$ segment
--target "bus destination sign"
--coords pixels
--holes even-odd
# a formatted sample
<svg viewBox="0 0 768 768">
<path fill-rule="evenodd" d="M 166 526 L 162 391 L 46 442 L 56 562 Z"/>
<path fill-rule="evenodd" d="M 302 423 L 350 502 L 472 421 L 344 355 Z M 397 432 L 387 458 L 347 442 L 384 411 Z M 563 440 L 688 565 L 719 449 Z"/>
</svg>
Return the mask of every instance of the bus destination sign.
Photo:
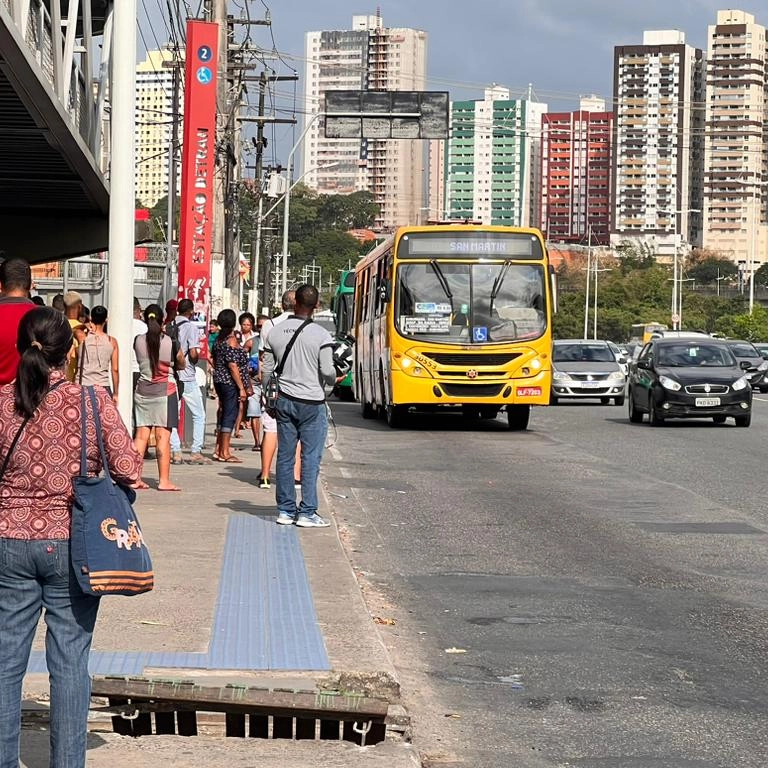
<svg viewBox="0 0 768 768">
<path fill-rule="evenodd" d="M 403 236 L 400 241 L 398 254 L 399 258 L 422 258 L 426 257 L 455 258 L 479 257 L 525 259 L 542 259 L 542 253 L 539 239 L 529 234 L 519 233 L 503 233 L 489 232 L 481 234 L 470 232 L 445 232 L 432 234 L 412 233 Z"/>
</svg>

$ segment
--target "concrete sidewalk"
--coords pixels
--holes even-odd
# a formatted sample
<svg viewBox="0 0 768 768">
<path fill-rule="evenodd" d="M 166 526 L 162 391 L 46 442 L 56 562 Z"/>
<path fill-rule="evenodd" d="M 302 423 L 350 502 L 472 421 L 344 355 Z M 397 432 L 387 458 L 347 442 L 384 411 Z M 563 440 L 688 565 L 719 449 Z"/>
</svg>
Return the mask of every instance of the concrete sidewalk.
<svg viewBox="0 0 768 768">
<path fill-rule="evenodd" d="M 167 680 L 192 680 L 201 685 L 244 685 L 267 688 L 353 691 L 388 699 L 397 710 L 399 689 L 393 666 L 364 602 L 335 525 L 327 529 L 299 529 L 275 524 L 274 492 L 257 489 L 260 455 L 250 451 L 251 435 L 233 443 L 242 464 L 215 463 L 207 466 L 172 466 L 172 480 L 182 488 L 182 493 L 157 492 L 155 459 L 147 460 L 144 477 L 153 489 L 139 492 L 137 511 L 154 561 L 155 591 L 135 598 L 103 598 L 94 641 L 91 666 L 94 677 L 117 675 Z M 412 766 L 418 764 L 416 754 L 408 745 L 388 742 L 362 749 L 345 742 L 242 739 L 208 735 L 193 737 L 145 736 L 135 739 L 113 735 L 110 721 L 102 716 L 93 725 L 87 765 L 95 768 L 168 766 L 248 766 L 252 765 L 311 766 L 321 759 L 329 766 L 366 765 Z M 30 707 L 46 705 L 47 691 L 41 623 L 24 689 Z M 23 763 L 30 768 L 47 765 L 47 730 L 25 729 Z M 320 514 L 334 521 L 322 492 Z"/>
</svg>

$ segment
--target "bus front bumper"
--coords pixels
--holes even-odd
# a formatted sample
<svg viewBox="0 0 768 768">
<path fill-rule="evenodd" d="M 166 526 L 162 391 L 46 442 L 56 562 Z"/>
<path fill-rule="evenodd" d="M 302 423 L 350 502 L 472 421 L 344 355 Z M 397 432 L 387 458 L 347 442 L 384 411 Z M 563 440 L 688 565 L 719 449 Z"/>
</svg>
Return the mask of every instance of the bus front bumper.
<svg viewBox="0 0 768 768">
<path fill-rule="evenodd" d="M 511 378 L 485 378 L 481 376 L 474 378 L 450 376 L 438 377 L 410 375 L 393 368 L 391 377 L 392 385 L 391 400 L 393 405 L 435 405 L 458 406 L 467 404 L 478 405 L 549 405 L 551 373 L 547 370 L 539 371 L 535 376 Z"/>
</svg>

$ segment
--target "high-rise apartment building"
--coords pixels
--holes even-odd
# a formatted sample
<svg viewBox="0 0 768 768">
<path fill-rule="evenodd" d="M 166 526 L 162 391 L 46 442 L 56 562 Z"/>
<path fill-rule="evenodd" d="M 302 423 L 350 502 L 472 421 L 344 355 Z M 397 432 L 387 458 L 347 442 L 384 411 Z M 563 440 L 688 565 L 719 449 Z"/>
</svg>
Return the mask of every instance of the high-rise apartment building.
<svg viewBox="0 0 768 768">
<path fill-rule="evenodd" d="M 538 226 L 540 219 L 541 121 L 548 105 L 527 99 L 512 99 L 508 89 L 495 85 L 485 90 L 483 100 L 456 101 L 451 104 L 451 118 L 446 177 L 446 207 L 452 219 L 478 220 L 486 224 L 521 226 Z"/>
<path fill-rule="evenodd" d="M 448 218 L 448 212 L 446 208 L 446 190 L 445 186 L 446 174 L 446 160 L 447 140 L 433 140 L 429 142 L 428 159 L 428 183 L 427 206 L 424 210 L 423 222 L 444 220 Z"/>
<path fill-rule="evenodd" d="M 768 172 L 768 56 L 765 27 L 756 23 L 753 15 L 737 10 L 724 10 L 717 13 L 717 23 L 708 27 L 704 209 L 704 246 L 745 264 L 752 260 L 762 262 L 767 260 L 768 234 L 766 211 Z"/>
<path fill-rule="evenodd" d="M 613 113 L 606 110 L 605 101 L 596 97 L 581 99 L 580 110 L 572 112 L 546 113 L 542 120 L 542 173 L 541 228 L 547 239 L 555 242 L 608 244 L 610 239 L 611 176 Z"/>
<path fill-rule="evenodd" d="M 644 243 L 657 252 L 669 254 L 684 241 L 690 245 L 701 245 L 701 226 L 703 159 L 703 52 L 685 43 L 685 33 L 674 30 L 644 32 L 643 45 L 617 46 L 614 57 L 614 100 L 615 118 L 612 207 L 612 244 L 627 242 Z"/>
<path fill-rule="evenodd" d="M 163 63 L 174 60 L 174 51 L 164 49 L 147 52 L 146 60 L 138 64 L 136 71 L 136 124 L 134 133 L 136 150 L 135 193 L 138 200 L 144 205 L 151 208 L 168 193 L 169 154 L 173 100 L 173 73 L 171 68 L 164 68 Z M 183 94 L 180 94 L 180 104 L 183 104 Z"/>
<path fill-rule="evenodd" d="M 304 96 L 308 121 L 324 109 L 324 96 L 328 90 L 424 90 L 426 78 L 426 32 L 405 28 L 385 28 L 381 16 L 354 16 L 350 30 L 308 32 L 305 37 L 306 65 Z M 327 139 L 324 135 L 323 118 L 313 118 L 303 149 L 302 175 L 304 183 L 322 194 L 346 194 L 361 190 L 370 190 L 380 207 L 380 215 L 376 223 L 382 229 L 417 222 L 423 212 L 425 179 L 424 175 L 425 147 L 421 140 Z"/>
</svg>

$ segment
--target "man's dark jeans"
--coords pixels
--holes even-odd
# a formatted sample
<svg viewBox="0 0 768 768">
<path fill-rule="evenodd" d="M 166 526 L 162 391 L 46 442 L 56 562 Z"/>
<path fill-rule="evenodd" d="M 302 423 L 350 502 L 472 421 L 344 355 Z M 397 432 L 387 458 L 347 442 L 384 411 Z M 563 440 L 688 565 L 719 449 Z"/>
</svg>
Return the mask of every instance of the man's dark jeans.
<svg viewBox="0 0 768 768">
<path fill-rule="evenodd" d="M 276 467 L 276 477 L 277 483 L 276 496 L 278 511 L 294 516 L 299 515 L 310 516 L 317 513 L 318 505 L 317 486 L 320 464 L 325 444 L 328 426 L 325 403 L 310 404 L 293 401 L 281 396 L 278 400 L 276 419 L 277 423 L 278 449 Z M 301 441 L 301 479 L 302 497 L 297 510 L 294 472 L 296 446 Z"/>
</svg>

